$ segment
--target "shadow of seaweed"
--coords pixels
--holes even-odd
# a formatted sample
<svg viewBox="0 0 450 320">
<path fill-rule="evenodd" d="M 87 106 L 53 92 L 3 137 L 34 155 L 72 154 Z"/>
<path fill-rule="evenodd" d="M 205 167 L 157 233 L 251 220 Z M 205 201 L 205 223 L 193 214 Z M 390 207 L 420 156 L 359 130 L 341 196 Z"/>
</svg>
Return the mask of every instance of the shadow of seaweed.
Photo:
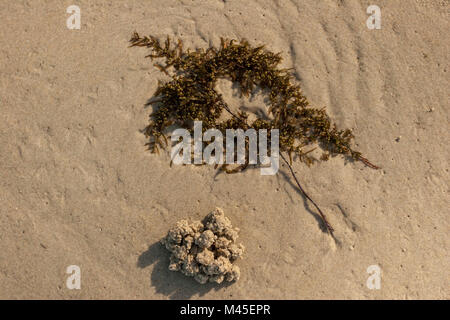
<svg viewBox="0 0 450 320">
<path fill-rule="evenodd" d="M 143 269 L 154 264 L 150 279 L 151 286 L 156 287 L 156 293 L 162 294 L 166 296 L 170 299 L 177 300 L 189 299 L 197 294 L 201 297 L 213 289 L 216 291 L 229 286 L 233 283 L 216 284 L 214 283 L 208 283 L 203 285 L 198 283 L 192 278 L 185 276 L 179 272 L 168 271 L 169 259 L 170 254 L 158 241 L 148 247 L 149 248 L 139 256 L 137 264 L 138 267 Z"/>
</svg>

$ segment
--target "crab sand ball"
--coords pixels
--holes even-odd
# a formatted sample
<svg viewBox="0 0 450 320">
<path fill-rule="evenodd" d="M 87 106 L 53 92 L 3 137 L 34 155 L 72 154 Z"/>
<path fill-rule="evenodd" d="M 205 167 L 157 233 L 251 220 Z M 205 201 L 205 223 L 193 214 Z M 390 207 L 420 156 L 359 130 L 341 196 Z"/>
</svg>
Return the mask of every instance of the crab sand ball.
<svg viewBox="0 0 450 320">
<path fill-rule="evenodd" d="M 238 237 L 239 228 L 233 228 L 231 222 L 224 214 L 223 209 L 217 208 L 208 214 L 202 222 L 196 221 L 190 223 L 186 220 L 179 221 L 174 228 L 170 229 L 166 237 L 162 240 L 162 244 L 171 252 L 169 270 L 174 271 L 179 271 L 187 276 L 192 277 L 198 282 L 202 284 L 209 282 L 221 283 L 224 281 L 230 282 L 239 280 L 240 274 L 240 268 L 234 264 L 237 259 L 241 257 L 244 251 L 244 245 L 235 243 Z"/>
</svg>

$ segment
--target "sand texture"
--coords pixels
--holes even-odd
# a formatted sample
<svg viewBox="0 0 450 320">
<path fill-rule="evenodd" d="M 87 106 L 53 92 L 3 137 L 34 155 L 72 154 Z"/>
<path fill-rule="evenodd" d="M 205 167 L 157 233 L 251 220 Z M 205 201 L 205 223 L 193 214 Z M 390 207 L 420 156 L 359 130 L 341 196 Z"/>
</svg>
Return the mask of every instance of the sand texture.
<svg viewBox="0 0 450 320">
<path fill-rule="evenodd" d="M 450 5 L 448 0 L 391 0 L 199 1 L 151 0 L 108 1 L 0 0 L 0 290 L 0 299 L 67 299 L 185 299 L 450 299 L 449 214 L 449 101 Z M 283 51 L 284 67 L 291 68 L 313 107 L 324 107 L 340 128 L 353 127 L 358 151 L 383 169 L 376 170 L 336 157 L 309 168 L 296 161 L 293 166 L 305 188 L 320 206 L 335 229 L 335 239 L 323 231 L 314 208 L 303 200 L 285 166 L 274 176 L 261 176 L 258 169 L 234 175 L 217 174 L 213 166 L 169 166 L 169 153 L 152 154 L 145 150 L 146 137 L 140 132 L 147 124 L 150 110 L 144 106 L 156 88 L 158 79 L 167 80 L 151 63 L 144 48 L 126 48 L 134 30 L 164 39 L 167 35 L 182 38 L 186 47 L 207 47 L 220 44 L 220 37 L 247 38 L 253 45 L 264 44 L 273 52 Z M 238 262 L 242 277 L 235 284 L 198 284 L 191 278 L 168 270 L 169 253 L 159 242 L 176 222 L 186 218 L 198 221 L 216 207 L 221 207 L 240 232 L 239 240 L 247 247 L 243 259 Z M 240 98 L 226 80 L 219 87 L 229 103 L 249 108 L 264 107 L 262 96 L 250 101 Z M 368 30 L 366 7 L 376 3 L 382 10 L 382 25 L 380 30 Z M 66 8 L 74 3 L 81 8 L 81 30 L 68 30 Z M 81 267 L 81 290 L 68 290 L 66 269 L 70 264 Z M 371 290 L 366 286 L 368 266 L 381 267 L 381 290 Z"/>
</svg>

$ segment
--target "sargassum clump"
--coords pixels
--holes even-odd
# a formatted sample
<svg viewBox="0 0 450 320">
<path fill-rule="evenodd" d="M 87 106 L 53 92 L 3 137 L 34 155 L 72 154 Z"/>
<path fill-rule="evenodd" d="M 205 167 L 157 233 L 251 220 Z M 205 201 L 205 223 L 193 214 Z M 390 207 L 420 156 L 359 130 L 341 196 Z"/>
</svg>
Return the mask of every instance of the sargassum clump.
<svg viewBox="0 0 450 320">
<path fill-rule="evenodd" d="M 219 208 L 215 208 L 212 212 L 208 214 L 202 222 L 196 221 L 190 223 L 186 220 L 182 220 L 177 222 L 176 226 L 169 230 L 168 234 L 161 242 L 171 253 L 169 268 L 172 271 L 179 271 L 187 276 L 193 277 L 198 282 L 202 284 L 209 282 L 215 282 L 220 284 L 224 281 L 230 282 L 239 280 L 240 274 L 240 268 L 233 263 L 244 254 L 244 245 L 235 243 L 238 237 L 239 228 L 233 228 L 231 222 L 224 214 L 223 210 Z"/>
</svg>

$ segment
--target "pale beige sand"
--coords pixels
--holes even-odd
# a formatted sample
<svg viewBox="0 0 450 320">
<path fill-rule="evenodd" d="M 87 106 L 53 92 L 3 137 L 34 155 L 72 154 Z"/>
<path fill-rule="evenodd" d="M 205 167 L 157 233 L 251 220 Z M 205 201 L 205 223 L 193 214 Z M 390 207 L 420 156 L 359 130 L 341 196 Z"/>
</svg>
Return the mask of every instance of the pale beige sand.
<svg viewBox="0 0 450 320">
<path fill-rule="evenodd" d="M 155 1 L 82 1 L 0 1 L 0 298 L 104 298 L 299 299 L 450 298 L 449 271 L 449 94 L 449 0 L 370 1 L 344 0 L 314 1 L 204 1 Z M 144 108 L 162 74 L 145 58 L 145 49 L 126 49 L 133 30 L 163 38 L 167 35 L 181 37 L 187 47 L 217 45 L 221 36 L 247 39 L 255 44 L 266 43 L 272 51 L 284 51 L 285 66 L 293 67 L 307 97 L 316 106 L 325 106 L 340 127 L 353 127 L 359 149 L 383 170 L 376 171 L 338 157 L 309 169 L 298 162 L 294 167 L 306 189 L 322 207 L 336 231 L 336 241 L 320 229 L 319 222 L 296 191 L 285 167 L 275 176 L 260 176 L 259 170 L 250 170 L 240 175 L 217 175 L 212 167 L 170 166 L 168 154 L 152 155 L 145 150 L 145 137 L 138 131 L 146 126 L 149 110 Z M 241 231 L 240 239 L 246 246 L 245 260 L 239 262 L 243 278 L 232 286 L 198 285 L 193 280 L 167 270 L 169 255 L 157 242 L 176 221 L 186 217 L 201 218 L 218 205 Z M 382 7 L 382 30 L 368 30 L 366 9 L 372 3 Z M 66 266 L 76 264 L 82 269 L 81 290 L 66 289 Z M 67 7 L 74 3 L 80 6 L 82 17 L 81 31 L 66 29 Z M 379 265 L 382 271 L 381 290 L 369 290 L 366 286 L 367 266 Z"/>
</svg>

